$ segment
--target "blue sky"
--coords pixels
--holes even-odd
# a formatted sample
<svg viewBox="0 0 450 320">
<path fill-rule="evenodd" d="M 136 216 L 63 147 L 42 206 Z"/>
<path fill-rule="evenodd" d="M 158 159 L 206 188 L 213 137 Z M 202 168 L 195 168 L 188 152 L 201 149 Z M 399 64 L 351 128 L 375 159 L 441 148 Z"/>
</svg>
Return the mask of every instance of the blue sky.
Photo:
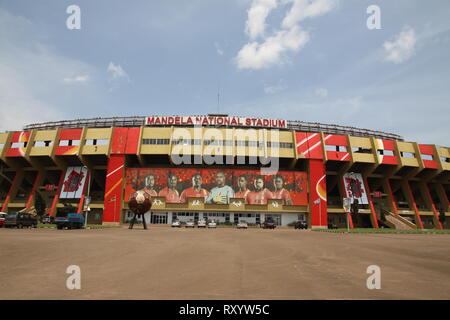
<svg viewBox="0 0 450 320">
<path fill-rule="evenodd" d="M 421 1 L 417 0 L 376 1 L 352 0 L 174 0 L 170 1 L 118 0 L 57 0 L 0 0 L 0 115 L 2 119 L 0 130 L 20 130 L 23 125 L 35 122 L 105 116 L 148 115 L 194 115 L 220 112 L 240 116 L 270 117 L 347 125 L 396 133 L 408 140 L 449 146 L 450 56 L 450 2 L 446 0 Z M 66 27 L 67 7 L 74 4 L 81 8 L 81 30 L 71 30 Z M 374 4 L 381 8 L 381 30 L 368 30 L 366 23 L 368 6 Z M 220 103 L 217 107 L 217 88 L 220 87 Z"/>
</svg>

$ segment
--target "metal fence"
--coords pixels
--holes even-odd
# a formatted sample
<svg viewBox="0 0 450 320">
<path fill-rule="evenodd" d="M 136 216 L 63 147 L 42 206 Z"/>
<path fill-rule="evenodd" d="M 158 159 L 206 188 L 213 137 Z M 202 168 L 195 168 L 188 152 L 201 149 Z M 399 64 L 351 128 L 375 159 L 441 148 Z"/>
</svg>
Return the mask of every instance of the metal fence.
<svg viewBox="0 0 450 320">
<path fill-rule="evenodd" d="M 130 116 L 126 117 L 120 117 L 94 118 L 58 121 L 31 124 L 24 126 L 24 130 L 49 130 L 63 128 L 67 129 L 72 128 L 80 128 L 84 127 L 93 128 L 122 127 L 135 127 L 144 125 L 146 116 Z M 308 122 L 293 120 L 287 120 L 287 128 L 304 132 L 322 132 L 328 134 L 339 134 L 363 137 L 373 137 L 383 139 L 387 139 L 403 141 L 404 140 L 402 136 L 396 134 L 373 130 L 339 125 Z"/>
</svg>

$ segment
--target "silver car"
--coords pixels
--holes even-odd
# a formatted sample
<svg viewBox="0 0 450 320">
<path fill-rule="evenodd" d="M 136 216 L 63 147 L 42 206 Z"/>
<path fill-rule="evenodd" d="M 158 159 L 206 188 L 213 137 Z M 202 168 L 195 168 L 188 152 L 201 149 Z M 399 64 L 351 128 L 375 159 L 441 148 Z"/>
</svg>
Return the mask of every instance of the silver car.
<svg viewBox="0 0 450 320">
<path fill-rule="evenodd" d="M 193 221 L 190 221 L 186 222 L 186 223 L 185 227 L 188 228 L 195 228 L 195 225 Z"/>
</svg>

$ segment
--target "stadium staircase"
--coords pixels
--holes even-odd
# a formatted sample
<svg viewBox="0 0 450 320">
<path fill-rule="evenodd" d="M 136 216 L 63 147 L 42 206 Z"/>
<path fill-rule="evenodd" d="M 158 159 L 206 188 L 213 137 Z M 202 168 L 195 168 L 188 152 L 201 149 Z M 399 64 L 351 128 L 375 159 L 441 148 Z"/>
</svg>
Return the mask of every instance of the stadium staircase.
<svg viewBox="0 0 450 320">
<path fill-rule="evenodd" d="M 413 223 L 406 219 L 389 211 L 385 210 L 383 210 L 384 216 L 384 221 L 383 219 L 383 215 L 381 221 L 380 219 L 381 224 L 393 229 L 400 230 L 408 230 L 417 229 L 417 226 Z"/>
</svg>

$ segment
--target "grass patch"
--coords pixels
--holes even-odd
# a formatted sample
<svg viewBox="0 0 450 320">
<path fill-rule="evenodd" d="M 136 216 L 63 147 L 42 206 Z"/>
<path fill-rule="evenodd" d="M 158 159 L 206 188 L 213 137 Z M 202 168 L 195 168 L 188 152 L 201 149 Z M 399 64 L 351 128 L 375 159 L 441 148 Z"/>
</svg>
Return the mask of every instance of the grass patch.
<svg viewBox="0 0 450 320">
<path fill-rule="evenodd" d="M 121 226 L 111 225 L 92 225 L 88 224 L 85 228 L 90 229 L 98 229 L 115 228 L 121 228 Z"/>
<path fill-rule="evenodd" d="M 48 224 L 38 223 L 37 226 L 37 228 L 56 228 L 56 225 L 54 224 Z"/>
<path fill-rule="evenodd" d="M 115 228 L 120 228 L 120 226 L 108 225 L 95 225 L 89 224 L 83 229 L 98 229 Z M 37 228 L 56 228 L 56 224 L 47 224 L 39 223 L 37 226 Z"/>
<path fill-rule="evenodd" d="M 348 230 L 351 233 L 372 233 L 395 234 L 450 234 L 450 230 L 448 229 L 441 230 L 437 229 L 427 229 L 399 230 L 383 228 L 376 229 L 374 228 L 357 228 Z M 312 231 L 338 233 L 347 233 L 347 228 L 340 228 L 338 229 L 316 229 Z"/>
</svg>

